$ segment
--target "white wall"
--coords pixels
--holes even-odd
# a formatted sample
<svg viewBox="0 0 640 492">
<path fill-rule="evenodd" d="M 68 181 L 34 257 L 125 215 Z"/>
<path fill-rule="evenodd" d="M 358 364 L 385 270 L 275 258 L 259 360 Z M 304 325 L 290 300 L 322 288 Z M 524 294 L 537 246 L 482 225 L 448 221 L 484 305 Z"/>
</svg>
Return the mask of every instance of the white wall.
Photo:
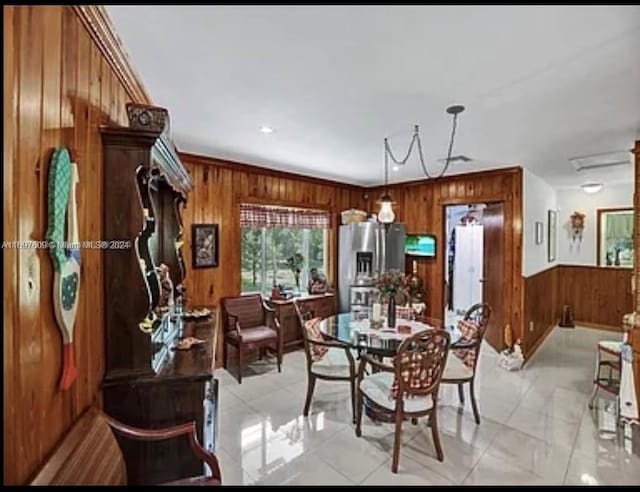
<svg viewBox="0 0 640 492">
<path fill-rule="evenodd" d="M 557 209 L 558 196 L 555 190 L 541 178 L 527 170 L 523 168 L 523 276 L 528 277 L 554 266 L 558 263 L 559 257 L 558 243 L 556 246 L 556 261 L 548 263 L 548 211 Z M 543 240 L 541 244 L 536 244 L 535 232 L 536 222 L 543 222 Z"/>
<path fill-rule="evenodd" d="M 633 183 L 610 186 L 605 185 L 600 192 L 590 195 L 585 193 L 582 189 L 558 190 L 558 230 L 559 240 L 558 259 L 560 264 L 585 265 L 597 266 L 597 208 L 608 208 L 633 207 Z M 574 211 L 578 211 L 586 215 L 582 241 L 572 242 L 570 234 L 570 230 L 568 226 L 570 218 Z"/>
</svg>

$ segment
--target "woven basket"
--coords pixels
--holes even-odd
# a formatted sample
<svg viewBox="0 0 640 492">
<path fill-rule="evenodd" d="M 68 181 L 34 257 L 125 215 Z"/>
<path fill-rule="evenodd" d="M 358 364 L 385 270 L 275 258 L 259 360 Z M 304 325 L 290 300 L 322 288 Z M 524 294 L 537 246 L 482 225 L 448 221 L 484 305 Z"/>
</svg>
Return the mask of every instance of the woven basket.
<svg viewBox="0 0 640 492">
<path fill-rule="evenodd" d="M 350 209 L 341 212 L 342 224 L 346 224 L 357 223 L 365 221 L 368 215 L 364 211 L 355 209 Z"/>
</svg>

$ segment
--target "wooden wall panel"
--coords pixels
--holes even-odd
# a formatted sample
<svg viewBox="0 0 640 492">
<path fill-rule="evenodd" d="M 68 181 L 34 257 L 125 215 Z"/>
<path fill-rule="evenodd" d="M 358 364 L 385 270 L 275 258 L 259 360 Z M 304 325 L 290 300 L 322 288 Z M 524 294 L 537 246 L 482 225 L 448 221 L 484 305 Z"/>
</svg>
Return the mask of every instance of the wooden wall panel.
<svg viewBox="0 0 640 492">
<path fill-rule="evenodd" d="M 575 322 L 605 328 L 622 329 L 622 320 L 624 315 L 633 311 L 633 306 L 631 290 L 631 282 L 632 270 L 623 268 L 576 266 L 561 265 L 557 267 L 558 271 L 558 294 L 556 316 L 560 317 L 563 305 L 571 305 Z"/>
<path fill-rule="evenodd" d="M 558 293 L 558 267 L 553 267 L 526 278 L 524 280 L 523 292 L 524 302 L 523 314 L 525 335 L 523 343 L 523 350 L 529 358 L 535 352 L 551 329 L 557 324 L 559 317 L 557 306 Z"/>
<path fill-rule="evenodd" d="M 186 284 L 188 300 L 193 305 L 204 305 L 216 307 L 221 297 L 240 294 L 240 274 L 241 269 L 240 246 L 240 204 L 244 202 L 306 207 L 328 210 L 332 217 L 332 227 L 329 234 L 329 249 L 328 254 L 330 269 L 328 273 L 336 286 L 337 227 L 339 223 L 339 211 L 354 207 L 365 209 L 366 205 L 362 189 L 358 187 L 279 172 L 253 166 L 183 153 L 181 156 L 194 181 L 194 187 L 183 215 L 185 242 L 183 250 L 187 271 Z M 193 269 L 191 254 L 191 225 L 195 223 L 217 223 L 219 227 L 219 268 Z M 218 337 L 218 355 L 221 347 L 221 337 Z M 219 355 L 216 359 L 217 366 L 222 361 Z"/>
<path fill-rule="evenodd" d="M 445 206 L 459 204 L 503 202 L 505 215 L 505 266 L 503 319 L 512 326 L 515 336 L 524 338 L 522 326 L 523 289 L 522 268 L 522 170 L 516 168 L 446 177 L 435 180 L 423 180 L 409 183 L 395 184 L 387 187 L 395 203 L 396 221 L 407 224 L 407 233 L 428 233 L 436 235 L 437 241 L 436 259 L 423 259 L 418 261 L 418 273 L 423 279 L 428 290 L 427 295 L 428 312 L 429 316 L 441 319 L 443 315 L 444 303 L 444 265 L 446 249 L 445 240 Z M 379 208 L 376 202 L 383 193 L 383 187 L 368 189 L 368 212 L 377 212 Z"/>
<path fill-rule="evenodd" d="M 69 147 L 79 167 L 78 199 L 80 240 L 98 240 L 102 229 L 102 156 L 98 125 L 112 120 L 120 124 L 127 124 L 123 103 L 131 100 L 71 6 L 4 6 L 4 13 L 4 192 L 4 241 L 43 240 L 47 226 L 47 193 L 49 161 L 55 146 Z M 79 376 L 69 391 L 62 393 L 57 388 L 61 367 L 61 337 L 54 319 L 52 303 L 52 267 L 48 251 L 41 249 L 4 249 L 4 466 L 4 484 L 24 484 L 35 473 L 64 433 L 88 405 L 101 402 L 100 387 L 104 370 L 104 345 L 102 279 L 102 256 L 99 250 L 82 249 L 82 277 L 75 331 L 76 355 Z"/>
</svg>

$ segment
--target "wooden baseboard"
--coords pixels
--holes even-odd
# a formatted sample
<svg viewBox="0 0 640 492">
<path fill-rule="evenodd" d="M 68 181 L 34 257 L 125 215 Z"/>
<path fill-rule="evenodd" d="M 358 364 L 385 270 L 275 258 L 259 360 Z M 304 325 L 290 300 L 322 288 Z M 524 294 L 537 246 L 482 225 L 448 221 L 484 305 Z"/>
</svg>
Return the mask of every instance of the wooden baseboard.
<svg viewBox="0 0 640 492">
<path fill-rule="evenodd" d="M 622 333 L 623 332 L 622 325 L 622 319 L 620 326 L 614 326 L 595 323 L 583 321 L 573 321 L 576 326 L 611 331 Z"/>
<path fill-rule="evenodd" d="M 523 367 L 527 364 L 540 346 L 543 342 L 548 336 L 549 334 L 557 325 L 558 320 L 555 320 L 552 324 L 548 326 L 544 333 L 534 344 L 529 351 L 525 355 L 525 361 Z"/>
</svg>

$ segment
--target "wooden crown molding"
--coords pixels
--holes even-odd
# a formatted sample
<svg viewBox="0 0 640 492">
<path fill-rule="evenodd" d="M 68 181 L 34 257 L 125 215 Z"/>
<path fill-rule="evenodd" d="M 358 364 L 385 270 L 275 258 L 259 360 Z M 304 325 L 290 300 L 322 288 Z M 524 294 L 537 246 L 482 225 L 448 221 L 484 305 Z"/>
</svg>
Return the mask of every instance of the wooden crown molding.
<svg viewBox="0 0 640 492">
<path fill-rule="evenodd" d="M 133 102 L 153 104 L 137 73 L 132 66 L 122 43 L 104 7 L 99 5 L 80 5 L 71 7 L 94 41 L 114 72 L 118 79 Z"/>
</svg>

